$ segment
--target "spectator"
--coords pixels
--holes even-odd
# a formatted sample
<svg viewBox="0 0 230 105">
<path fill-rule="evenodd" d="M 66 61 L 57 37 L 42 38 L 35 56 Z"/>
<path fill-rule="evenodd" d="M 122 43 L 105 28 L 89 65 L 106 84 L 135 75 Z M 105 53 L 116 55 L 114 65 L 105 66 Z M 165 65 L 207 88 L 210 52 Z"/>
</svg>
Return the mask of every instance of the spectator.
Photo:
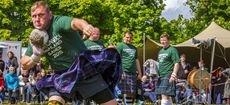
<svg viewBox="0 0 230 105">
<path fill-rule="evenodd" d="M 185 54 L 181 54 L 180 58 L 179 69 L 177 74 L 178 82 L 176 86 L 176 93 L 175 100 L 177 104 L 182 103 L 184 102 L 182 101 L 188 101 L 190 102 L 186 102 L 190 104 L 192 103 L 188 100 L 191 98 L 192 98 L 192 90 L 188 85 L 186 82 L 187 81 L 187 77 L 190 71 L 191 71 L 190 64 L 186 62 L 186 56 Z"/>
<path fill-rule="evenodd" d="M 179 69 L 177 75 L 178 79 L 187 79 L 187 77 L 189 73 L 191 70 L 190 64 L 186 62 L 186 55 L 185 54 L 181 54 L 180 58 Z"/>
<path fill-rule="evenodd" d="M 143 96 L 146 98 L 149 98 L 152 102 L 156 102 L 157 99 L 156 94 L 154 91 L 154 89 L 153 85 L 151 81 L 149 81 L 149 77 L 146 75 L 145 74 L 142 78 L 142 87 L 144 94 L 143 92 Z"/>
<path fill-rule="evenodd" d="M 230 68 L 228 68 L 222 72 L 223 76 L 225 76 L 227 78 L 225 83 L 224 94 L 224 99 L 227 101 L 224 103 L 229 104 L 230 104 L 230 91 L 229 93 L 230 89 Z"/>
<path fill-rule="evenodd" d="M 0 71 L 0 103 L 1 105 L 4 100 L 4 93 L 5 83 L 3 75 L 3 73 L 4 72 Z"/>
<path fill-rule="evenodd" d="M 6 69 L 8 70 L 10 66 L 11 67 L 14 67 L 16 71 L 16 74 L 19 75 L 20 75 L 20 72 L 17 72 L 18 64 L 18 63 L 17 59 L 12 51 L 10 51 L 7 53 L 8 59 Z M 10 71 L 8 71 L 8 72 L 9 72 Z"/>
<path fill-rule="evenodd" d="M 5 63 L 3 59 L 2 58 L 2 52 L 0 52 L 0 69 L 2 72 L 3 73 L 4 73 L 5 67 Z"/>
<path fill-rule="evenodd" d="M 37 63 L 35 64 L 37 65 L 33 65 L 35 66 L 31 69 L 33 73 L 34 71 L 36 74 L 40 72 L 41 70 L 42 68 L 43 70 L 43 66 L 41 60 Z"/>
<path fill-rule="evenodd" d="M 19 80 L 14 67 L 9 67 L 9 74 L 8 72 L 5 76 L 5 82 L 7 89 L 9 98 L 9 102 L 12 104 L 15 104 L 16 102 L 17 93 L 19 85 Z"/>
<path fill-rule="evenodd" d="M 27 102 L 30 103 L 31 99 L 36 100 L 36 96 L 37 94 L 35 90 L 35 86 L 37 81 L 38 81 L 38 79 L 37 74 L 34 70 L 31 75 L 30 73 L 29 80 L 29 84 L 28 85 L 27 94 L 28 98 L 26 99 L 28 99 Z"/>
<path fill-rule="evenodd" d="M 209 72 L 209 70 L 205 65 L 205 64 L 204 60 L 200 60 L 199 62 L 198 60 L 198 70 L 205 70 Z"/>
<path fill-rule="evenodd" d="M 46 94 L 41 91 L 39 91 L 39 97 L 38 101 L 43 103 L 44 101 L 48 100 L 48 99 L 47 95 L 44 95 Z M 38 80 L 44 78 L 46 76 L 46 72 L 45 69 L 41 69 L 40 73 L 37 74 L 37 76 Z"/>
<path fill-rule="evenodd" d="M 29 71 L 23 70 L 21 74 L 18 78 L 19 78 L 19 85 L 20 93 L 22 96 L 22 101 L 27 102 L 29 102 L 29 98 L 28 100 L 29 96 L 27 95 L 31 95 L 27 93 L 27 92 L 29 85 Z"/>
</svg>

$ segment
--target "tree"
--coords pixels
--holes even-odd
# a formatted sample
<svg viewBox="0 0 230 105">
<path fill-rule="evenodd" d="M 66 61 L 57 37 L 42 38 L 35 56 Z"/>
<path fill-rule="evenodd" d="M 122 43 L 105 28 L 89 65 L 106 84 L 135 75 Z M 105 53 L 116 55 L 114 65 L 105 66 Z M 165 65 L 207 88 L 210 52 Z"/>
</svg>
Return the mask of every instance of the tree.
<svg viewBox="0 0 230 105">
<path fill-rule="evenodd" d="M 163 32 L 162 26 L 167 26 L 168 22 L 160 17 L 161 13 L 164 8 L 163 0 L 102 0 L 74 0 L 76 1 L 70 0 L 47 0 L 47 4 L 48 3 L 53 13 L 59 15 L 66 15 L 85 19 L 95 26 L 99 27 L 103 35 L 104 36 L 100 39 L 105 42 L 111 40 L 113 44 L 116 44 L 122 40 L 122 36 L 125 31 L 132 31 L 134 34 L 134 38 L 133 43 L 137 46 L 142 46 L 142 37 L 143 33 L 150 36 L 154 39 L 158 39 L 161 32 Z M 1 21 L 0 26 L 1 40 L 18 40 L 22 41 L 23 46 L 27 46 L 28 42 L 29 33 L 30 33 L 33 27 L 31 23 L 30 10 L 31 5 L 35 1 L 27 0 L 2 0 L 0 3 L 1 4 L 0 9 L 0 19 Z"/>
<path fill-rule="evenodd" d="M 24 44 L 23 43 L 24 47 L 26 42 L 27 44 L 29 33 L 31 30 L 31 19 L 29 18 L 30 14 L 29 9 L 30 11 L 30 5 L 32 2 L 28 0 L 1 0 L 0 3 L 0 40 L 14 40 L 12 41 L 18 40 L 23 42 Z"/>
<path fill-rule="evenodd" d="M 143 33 L 150 36 L 154 39 L 158 38 L 160 36 L 159 35 L 158 31 L 162 29 L 159 27 L 161 18 L 160 19 L 161 12 L 164 8 L 164 5 L 162 0 L 80 0 L 76 1 L 68 0 L 63 1 L 59 0 L 53 0 L 48 2 L 51 6 L 51 11 L 52 9 L 55 14 L 66 15 L 82 18 L 88 21 L 94 25 L 100 28 L 103 35 L 104 36 L 100 39 L 107 45 L 109 40 L 114 44 L 116 45 L 118 43 L 122 40 L 123 34 L 126 31 L 132 31 L 134 35 L 134 39 L 133 41 L 134 45 L 138 46 L 142 46 L 142 37 Z"/>
<path fill-rule="evenodd" d="M 207 27 L 213 21 L 217 23 L 219 25 L 226 29 L 230 30 L 230 18 L 229 20 L 230 12 L 230 0 L 188 0 L 187 3 L 190 7 L 194 13 L 195 14 L 195 18 L 190 20 L 192 21 L 186 24 L 187 30 L 191 29 L 193 30 L 188 32 L 194 35 L 195 35 L 200 32 Z"/>
</svg>

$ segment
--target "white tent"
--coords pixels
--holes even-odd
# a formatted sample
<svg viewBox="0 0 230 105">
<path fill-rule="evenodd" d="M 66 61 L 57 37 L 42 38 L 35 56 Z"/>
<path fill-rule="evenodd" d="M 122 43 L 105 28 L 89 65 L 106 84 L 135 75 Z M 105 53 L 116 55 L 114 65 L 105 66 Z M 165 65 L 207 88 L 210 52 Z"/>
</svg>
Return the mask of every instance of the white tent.
<svg viewBox="0 0 230 105">
<path fill-rule="evenodd" d="M 210 65 L 211 61 L 211 56 L 213 46 L 215 48 L 214 53 L 214 59 L 213 63 L 215 69 L 216 68 L 220 66 L 223 67 L 230 67 L 230 39 L 230 31 L 223 28 L 216 24 L 217 23 L 212 22 L 207 28 L 194 37 L 195 39 L 199 40 L 203 41 L 201 40 L 213 39 L 212 41 L 212 45 L 208 48 L 207 49 L 203 49 L 202 56 L 207 65 Z M 190 39 L 178 45 L 175 45 L 179 51 L 183 52 L 190 56 L 189 58 L 191 61 L 198 60 L 197 56 L 200 57 L 198 54 L 200 54 L 200 48 L 193 45 L 192 43 L 192 39 Z M 213 45 L 214 43 L 215 40 L 215 46 Z"/>
</svg>

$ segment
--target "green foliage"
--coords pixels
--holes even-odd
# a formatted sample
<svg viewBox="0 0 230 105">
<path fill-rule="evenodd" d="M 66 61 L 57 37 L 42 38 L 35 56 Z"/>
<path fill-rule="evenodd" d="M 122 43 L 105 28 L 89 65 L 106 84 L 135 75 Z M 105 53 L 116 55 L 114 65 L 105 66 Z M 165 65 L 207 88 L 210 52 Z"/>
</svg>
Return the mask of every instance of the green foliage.
<svg viewBox="0 0 230 105">
<path fill-rule="evenodd" d="M 102 35 L 101 39 L 107 47 L 109 41 L 116 45 L 122 41 L 122 38 L 125 31 L 131 31 L 134 35 L 133 44 L 138 47 L 142 47 L 142 38 L 143 34 L 144 34 L 150 37 L 155 41 L 159 41 L 159 36 L 165 32 L 170 34 L 171 38 L 171 42 L 174 44 L 180 43 L 192 37 L 200 32 L 204 29 L 213 21 L 214 21 L 219 25 L 229 30 L 230 30 L 230 23 L 229 19 L 230 15 L 230 0 L 187 0 L 186 4 L 190 6 L 194 14 L 194 18 L 188 19 L 184 19 L 182 15 L 176 19 L 168 22 L 165 18 L 161 17 L 161 14 L 164 9 L 165 5 L 162 0 L 46 0 L 52 10 L 53 14 L 60 15 L 65 15 L 84 19 L 95 26 L 100 28 Z M 23 46 L 28 46 L 28 38 L 30 33 L 33 28 L 30 15 L 30 8 L 32 4 L 35 0 L 0 0 L 0 40 L 17 40 L 22 41 Z"/>
<path fill-rule="evenodd" d="M 137 46 L 138 47 L 142 46 L 142 37 L 143 33 L 150 36 L 154 39 L 159 37 L 159 34 L 153 34 L 159 31 L 157 30 L 162 30 L 157 25 L 161 24 L 159 20 L 160 20 L 161 10 L 162 12 L 164 6 L 162 0 L 131 0 L 133 1 L 127 0 L 76 0 L 78 1 L 68 0 L 63 1 L 57 0 L 51 0 L 53 1 L 48 1 L 54 14 L 62 15 L 66 15 L 75 17 L 82 18 L 86 20 L 90 23 L 100 28 L 103 35 L 101 39 L 105 44 L 107 47 L 109 39 L 114 45 L 115 45 L 122 41 L 123 33 L 126 31 L 132 31 L 134 35 L 134 37 L 133 44 Z"/>
<path fill-rule="evenodd" d="M 230 30 L 230 17 L 229 19 L 230 13 L 230 0 L 188 0 L 187 3 L 190 7 L 194 13 L 195 14 L 195 18 L 190 20 L 191 21 L 187 23 L 187 22 L 185 23 L 186 27 L 187 33 L 191 33 L 191 38 L 193 34 L 194 35 L 195 35 L 200 32 L 204 29 L 213 21 L 217 23 L 219 25 L 226 29 Z M 188 30 L 191 29 L 193 30 Z"/>
<path fill-rule="evenodd" d="M 0 40 L 13 40 L 13 41 L 17 40 L 22 41 L 23 46 L 27 45 L 28 37 L 29 36 L 29 32 L 27 32 L 28 28 L 31 28 L 31 24 L 30 13 L 30 8 L 32 1 L 28 0 L 4 0 L 0 1 L 0 33 L 1 35 Z M 25 39 L 26 37 L 27 39 Z"/>
</svg>

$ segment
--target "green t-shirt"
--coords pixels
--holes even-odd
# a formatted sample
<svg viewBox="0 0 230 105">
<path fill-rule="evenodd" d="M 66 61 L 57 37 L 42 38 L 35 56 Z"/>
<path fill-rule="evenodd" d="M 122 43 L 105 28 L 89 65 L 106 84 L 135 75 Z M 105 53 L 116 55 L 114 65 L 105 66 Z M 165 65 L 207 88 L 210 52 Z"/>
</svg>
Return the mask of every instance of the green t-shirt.
<svg viewBox="0 0 230 105">
<path fill-rule="evenodd" d="M 122 63 L 122 70 L 127 72 L 134 73 L 136 74 L 137 72 L 136 62 L 137 56 L 137 51 L 136 47 L 130 44 L 127 44 L 123 42 L 121 42 L 116 48 L 120 55 L 121 55 Z"/>
<path fill-rule="evenodd" d="M 49 40 L 48 47 L 49 48 L 45 49 L 44 54 L 52 68 L 53 69 L 59 71 L 67 70 L 72 64 L 76 57 L 78 57 L 80 53 L 86 49 L 86 48 L 80 35 L 78 31 L 76 31 L 72 30 L 71 25 L 72 17 L 62 16 L 53 16 L 49 29 L 47 31 L 49 36 Z M 29 45 L 25 55 L 30 56 L 32 55 L 32 49 L 30 45 Z"/>
<path fill-rule="evenodd" d="M 174 65 L 175 63 L 179 63 L 179 57 L 177 49 L 171 46 L 167 47 L 169 48 L 162 48 L 159 52 L 158 56 L 159 66 L 159 75 L 160 77 L 168 75 L 172 75 L 171 74 L 173 71 Z"/>
<path fill-rule="evenodd" d="M 84 41 L 84 43 L 87 48 L 87 49 L 94 50 L 102 50 L 104 47 L 103 43 L 98 41 L 93 41 L 89 39 L 88 39 Z"/>
</svg>

